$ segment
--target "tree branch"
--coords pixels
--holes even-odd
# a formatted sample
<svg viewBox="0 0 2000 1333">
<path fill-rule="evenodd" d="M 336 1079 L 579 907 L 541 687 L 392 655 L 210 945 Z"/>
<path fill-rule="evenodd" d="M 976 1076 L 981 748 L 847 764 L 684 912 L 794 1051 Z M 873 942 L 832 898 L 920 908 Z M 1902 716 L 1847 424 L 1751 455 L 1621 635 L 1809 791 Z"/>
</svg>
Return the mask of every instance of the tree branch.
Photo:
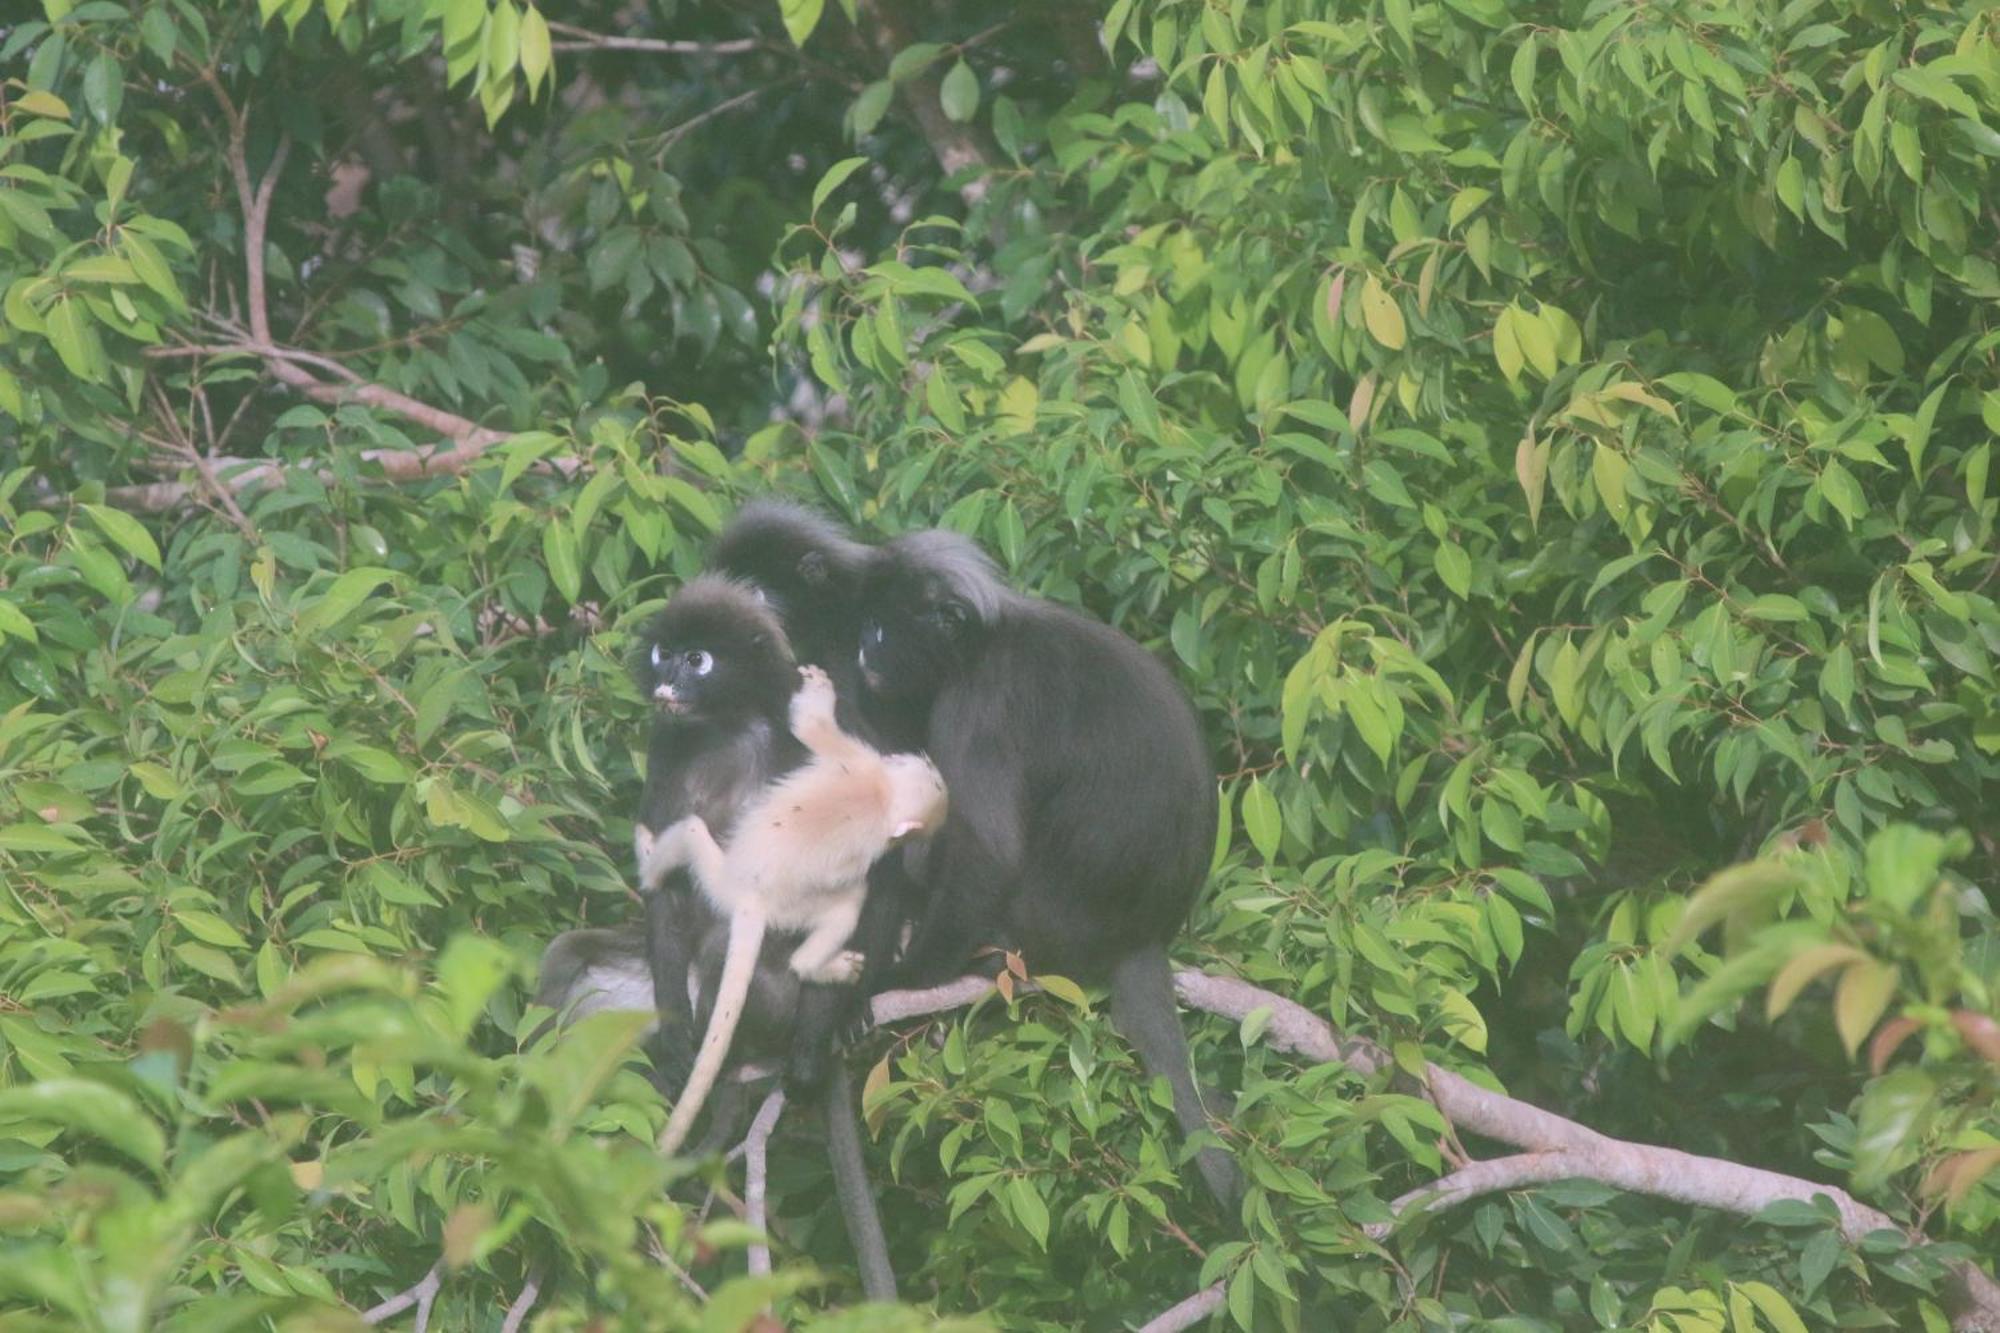
<svg viewBox="0 0 2000 1333">
<path fill-rule="evenodd" d="M 710 42 L 660 39 L 596 33 L 570 24 L 552 22 L 547 25 L 553 33 L 561 34 L 564 39 L 552 42 L 550 48 L 556 51 L 612 50 L 688 56 L 744 54 L 758 50 L 763 44 L 758 38 L 746 38 Z"/>
<path fill-rule="evenodd" d="M 768 1145 L 785 1105 L 785 1093 L 781 1087 L 773 1089 L 761 1105 L 744 1140 L 746 1163 L 745 1205 L 746 1221 L 761 1237 L 749 1246 L 747 1258 L 748 1273 L 753 1276 L 767 1276 L 771 1271 L 767 1208 L 768 1168 Z"/>
<path fill-rule="evenodd" d="M 537 1266 L 532 1268 L 527 1275 L 522 1290 L 508 1308 L 499 1333 L 517 1333 L 525 1319 L 539 1298 L 543 1274 L 542 1269 Z"/>
<path fill-rule="evenodd" d="M 957 187 L 962 201 L 969 207 L 981 201 L 989 186 L 987 178 L 997 159 L 996 152 L 975 125 L 955 122 L 944 111 L 941 99 L 942 74 L 933 66 L 899 84 L 899 95 L 947 177 L 976 169 L 978 173 Z M 874 34 L 876 47 L 885 63 L 916 40 L 894 0 L 863 0 L 860 11 L 869 21 L 866 28 Z"/>
<path fill-rule="evenodd" d="M 363 450 L 361 459 L 379 465 L 390 480 L 402 482 L 458 473 L 508 434 L 366 379 L 331 356 L 277 345 L 271 336 L 265 263 L 269 217 L 275 189 L 289 153 L 290 137 L 282 135 L 261 178 L 253 181 L 247 159 L 248 108 L 235 106 L 211 69 L 202 72 L 229 126 L 226 159 L 242 214 L 247 328 L 213 316 L 207 321 L 232 336 L 229 343 L 213 346 L 191 345 L 153 349 L 148 355 L 158 357 L 250 355 L 259 358 L 271 378 L 314 401 L 331 405 L 356 402 L 388 412 L 444 437 L 450 447 Z M 284 466 L 268 460 L 216 457 L 191 461 L 203 485 L 214 485 L 218 493 L 239 491 L 256 483 L 282 481 Z M 153 511 L 176 508 L 197 494 L 197 488 L 177 481 L 111 488 L 106 499 L 122 508 Z M 575 459 L 555 462 L 559 470 L 574 471 Z M 332 376 L 334 381 L 322 379 L 306 367 L 314 367 Z"/>
<path fill-rule="evenodd" d="M 411 1287 L 371 1308 L 361 1315 L 363 1322 L 372 1325 L 381 1323 L 413 1305 L 418 1307 L 412 1333 L 425 1333 L 433 1304 L 441 1285 L 442 1262 L 441 1258 Z"/>
<path fill-rule="evenodd" d="M 1569 1178 L 1595 1180 L 1630 1192 L 1749 1217 L 1781 1199 L 1808 1203 L 1823 1195 L 1834 1205 L 1842 1237 L 1852 1244 L 1873 1232 L 1890 1230 L 1921 1246 L 1929 1240 L 1838 1187 L 1674 1149 L 1614 1139 L 1571 1120 L 1478 1085 L 1436 1065 L 1425 1066 L 1426 1094 L 1456 1127 L 1526 1151 L 1520 1155 L 1474 1163 L 1395 1201 L 1398 1213 L 1415 1206 L 1449 1205 L 1500 1189 Z M 1241 980 L 1184 969 L 1175 973 L 1176 994 L 1190 1007 L 1240 1022 L 1255 1011 L 1271 1012 L 1263 1036 L 1274 1048 L 1318 1061 L 1341 1063 L 1367 1077 L 1390 1064 L 1387 1053 L 1368 1040 L 1341 1036 L 1306 1007 Z M 878 1025 L 957 1008 L 985 995 L 993 983 L 969 976 L 926 991 L 887 992 L 872 999 L 870 1016 Z M 1964 1333 L 2000 1331 L 2000 1283 L 1970 1261 L 1952 1265 L 1966 1308 L 1955 1317 L 1954 1327 Z M 1206 1291 L 1159 1317 L 1164 1319 L 1210 1293 Z M 1155 1322 L 1160 1333 L 1188 1325 Z"/>
</svg>

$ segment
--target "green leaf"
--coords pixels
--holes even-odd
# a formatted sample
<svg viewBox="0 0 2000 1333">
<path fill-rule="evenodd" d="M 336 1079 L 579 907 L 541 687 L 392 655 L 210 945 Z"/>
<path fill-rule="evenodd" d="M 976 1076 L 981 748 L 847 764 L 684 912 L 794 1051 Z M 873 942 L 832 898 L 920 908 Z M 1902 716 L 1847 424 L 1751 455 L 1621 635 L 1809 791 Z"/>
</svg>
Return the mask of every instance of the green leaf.
<svg viewBox="0 0 2000 1333">
<path fill-rule="evenodd" d="M 954 122 L 963 123 L 970 121 L 977 110 L 980 98 L 980 84 L 976 75 L 964 60 L 960 59 L 945 76 L 940 87 L 940 101 L 946 116 Z"/>
<path fill-rule="evenodd" d="M 1912 475 L 1920 484 L 1923 479 L 1923 457 L 1929 442 L 1938 411 L 1950 383 L 1946 382 L 1938 385 L 1924 400 L 1905 439 Z"/>
<path fill-rule="evenodd" d="M 323 596 L 299 615 L 296 623 L 299 634 L 304 637 L 330 628 L 362 605 L 374 591 L 395 577 L 390 570 L 378 568 L 361 568 L 351 570 L 335 579 Z"/>
<path fill-rule="evenodd" d="M 14 603 L 5 599 L 0 599 L 0 640 L 10 635 L 31 644 L 38 642 L 39 636 L 34 625 Z"/>
<path fill-rule="evenodd" d="M 0 1119 L 40 1121 L 97 1138 L 134 1160 L 158 1172 L 164 1165 L 166 1142 L 158 1126 L 130 1096 L 102 1084 L 77 1078 L 49 1078 L 13 1088 L 0 1089 Z"/>
<path fill-rule="evenodd" d="M 1608 443 L 1600 442 L 1593 447 L 1592 472 L 1593 482 L 1608 516 L 1622 528 L 1630 515 L 1630 501 L 1626 485 L 1631 466 L 1622 453 Z"/>
<path fill-rule="evenodd" d="M 18 824 L 0 828 L 0 850 L 44 852 L 65 852 L 82 850 L 81 846 L 64 833 L 42 824 Z"/>
<path fill-rule="evenodd" d="M 80 506 L 105 536 L 136 559 L 156 570 L 161 569 L 161 555 L 152 536 L 138 520 L 125 512 L 97 504 L 84 504 Z"/>
<path fill-rule="evenodd" d="M 248 942 L 236 928 L 216 914 L 202 910 L 177 908 L 173 912 L 174 922 L 203 942 L 225 948 L 244 949 L 249 947 Z"/>
<path fill-rule="evenodd" d="M 802 47 L 819 22 L 824 8 L 824 0 L 779 0 L 779 5 L 781 20 L 788 34 L 796 46 Z"/>
<path fill-rule="evenodd" d="M 815 217 L 827 198 L 857 170 L 870 160 L 865 156 L 853 156 L 836 163 L 823 174 L 813 191 L 809 213 Z"/>
<path fill-rule="evenodd" d="M 438 985 L 445 998 L 447 1012 L 453 1032 L 461 1036 L 467 1035 L 486 1005 L 513 970 L 512 954 L 499 942 L 478 935 L 460 934 L 450 940 L 437 964 Z"/>
<path fill-rule="evenodd" d="M 1282 836 L 1282 820 L 1277 801 L 1262 781 L 1261 776 L 1255 776 L 1244 790 L 1241 802 L 1241 811 L 1244 827 L 1259 855 L 1268 863 L 1275 859 Z"/>
<path fill-rule="evenodd" d="M 519 34 L 519 60 L 521 70 L 528 84 L 531 96 L 544 77 L 549 73 L 552 63 L 552 50 L 551 37 L 546 21 L 537 8 L 530 6 L 522 17 Z"/>
<path fill-rule="evenodd" d="M 98 381 L 105 378 L 107 368 L 102 348 L 93 323 L 82 301 L 65 295 L 51 306 L 45 317 L 45 334 L 67 370 L 79 379 Z M 0 199 L 6 198 L 12 191 L 0 189 Z"/>
<path fill-rule="evenodd" d="M 1809 616 L 1805 606 L 1794 597 L 1784 594 L 1764 594 L 1755 598 L 1743 608 L 1743 614 L 1748 618 L 1777 623 L 1793 623 L 1807 620 Z"/>
<path fill-rule="evenodd" d="M 1471 591 L 1472 563 L 1470 555 L 1457 543 L 1447 540 L 1441 542 L 1434 553 L 1434 566 L 1440 578 L 1452 592 L 1461 599 L 1468 599 Z"/>
<path fill-rule="evenodd" d="M 544 527 L 542 545 L 544 556 L 552 581 L 568 603 L 574 604 L 581 594 L 581 572 L 577 540 L 568 523 L 551 522 Z"/>
</svg>

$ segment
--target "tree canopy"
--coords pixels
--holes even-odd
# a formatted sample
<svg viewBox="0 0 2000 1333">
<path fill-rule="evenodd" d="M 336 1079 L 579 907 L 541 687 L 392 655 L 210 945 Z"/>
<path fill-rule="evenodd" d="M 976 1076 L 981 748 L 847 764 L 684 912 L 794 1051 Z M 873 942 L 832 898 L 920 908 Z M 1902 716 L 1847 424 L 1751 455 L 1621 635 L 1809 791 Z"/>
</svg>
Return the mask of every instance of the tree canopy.
<svg viewBox="0 0 2000 1333">
<path fill-rule="evenodd" d="M 1999 559 L 1991 460 L 2000 425 L 2000 12 L 1975 3 L 1202 0 L 685 4 L 672 0 L 43 0 L 0 19 L 0 1315 L 9 1328 L 538 1327 L 1091 1328 L 1663 1330 L 2000 1329 Z M 1241 1216 L 1219 1214 L 1100 1000 L 1060 978 L 918 999 L 851 1054 L 904 1309 L 864 1308 L 808 1112 L 789 1111 L 736 1163 L 662 1162 L 637 1015 L 604 1015 L 535 1042 L 534 960 L 559 930 L 627 919 L 645 716 L 622 657 L 736 503 L 773 490 L 820 506 L 871 538 L 941 524 L 979 539 L 1017 585 L 1110 621 L 1169 660 L 1203 714 L 1225 809 L 1209 888 L 1177 947 L 1199 1072 L 1235 1099 L 1224 1139 L 1251 1181 Z"/>
</svg>

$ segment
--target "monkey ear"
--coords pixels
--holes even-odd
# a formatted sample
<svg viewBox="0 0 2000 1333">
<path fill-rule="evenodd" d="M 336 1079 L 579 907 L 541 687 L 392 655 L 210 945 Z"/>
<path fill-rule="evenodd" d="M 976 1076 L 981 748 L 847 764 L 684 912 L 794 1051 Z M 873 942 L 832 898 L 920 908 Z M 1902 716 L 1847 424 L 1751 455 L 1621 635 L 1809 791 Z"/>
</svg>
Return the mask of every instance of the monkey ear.
<svg viewBox="0 0 2000 1333">
<path fill-rule="evenodd" d="M 823 585 L 828 579 L 827 563 L 823 552 L 810 551 L 801 557 L 798 563 L 797 572 L 804 581 L 812 585 Z"/>
</svg>

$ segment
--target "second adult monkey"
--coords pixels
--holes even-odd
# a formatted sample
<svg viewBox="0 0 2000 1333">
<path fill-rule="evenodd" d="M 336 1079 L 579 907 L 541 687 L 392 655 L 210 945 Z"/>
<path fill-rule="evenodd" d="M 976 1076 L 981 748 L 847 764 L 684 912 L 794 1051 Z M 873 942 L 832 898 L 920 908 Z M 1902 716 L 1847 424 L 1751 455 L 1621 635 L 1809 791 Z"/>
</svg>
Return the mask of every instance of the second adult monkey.
<svg viewBox="0 0 2000 1333">
<path fill-rule="evenodd" d="M 659 1141 L 660 1150 L 672 1153 L 684 1140 L 721 1068 L 747 995 L 767 927 L 805 933 L 790 958 L 790 969 L 805 981 L 845 981 L 858 976 L 861 959 L 845 947 L 860 917 L 870 866 L 895 843 L 938 827 L 947 807 L 944 782 L 930 761 L 914 753 L 885 756 L 837 727 L 833 683 L 817 668 L 806 668 L 790 707 L 791 731 L 813 756 L 806 764 L 773 783 L 742 811 L 726 844 L 718 843 L 699 816 L 689 816 L 659 833 L 641 865 L 641 887 L 651 889 L 668 870 L 689 864 L 701 894 L 730 923 L 728 947 L 708 1026 L 688 1082 Z"/>
<path fill-rule="evenodd" d="M 962 972 L 985 945 L 1018 949 L 1032 969 L 1110 985 L 1112 1017 L 1152 1074 L 1166 1077 L 1184 1134 L 1208 1128 L 1175 1002 L 1166 948 L 1183 924 L 1208 871 L 1217 824 L 1217 787 L 1192 707 L 1169 673 L 1134 641 L 1093 619 L 1008 589 L 979 548 L 958 534 L 933 530 L 909 534 L 878 548 L 864 582 L 859 663 L 869 716 L 899 740 L 915 732 L 952 790 L 951 812 L 916 870 L 921 918 L 888 984 L 929 987 Z M 1226 1153 L 1208 1146 L 1195 1159 L 1211 1192 L 1228 1208 L 1240 1195 L 1241 1176 Z"/>
</svg>

